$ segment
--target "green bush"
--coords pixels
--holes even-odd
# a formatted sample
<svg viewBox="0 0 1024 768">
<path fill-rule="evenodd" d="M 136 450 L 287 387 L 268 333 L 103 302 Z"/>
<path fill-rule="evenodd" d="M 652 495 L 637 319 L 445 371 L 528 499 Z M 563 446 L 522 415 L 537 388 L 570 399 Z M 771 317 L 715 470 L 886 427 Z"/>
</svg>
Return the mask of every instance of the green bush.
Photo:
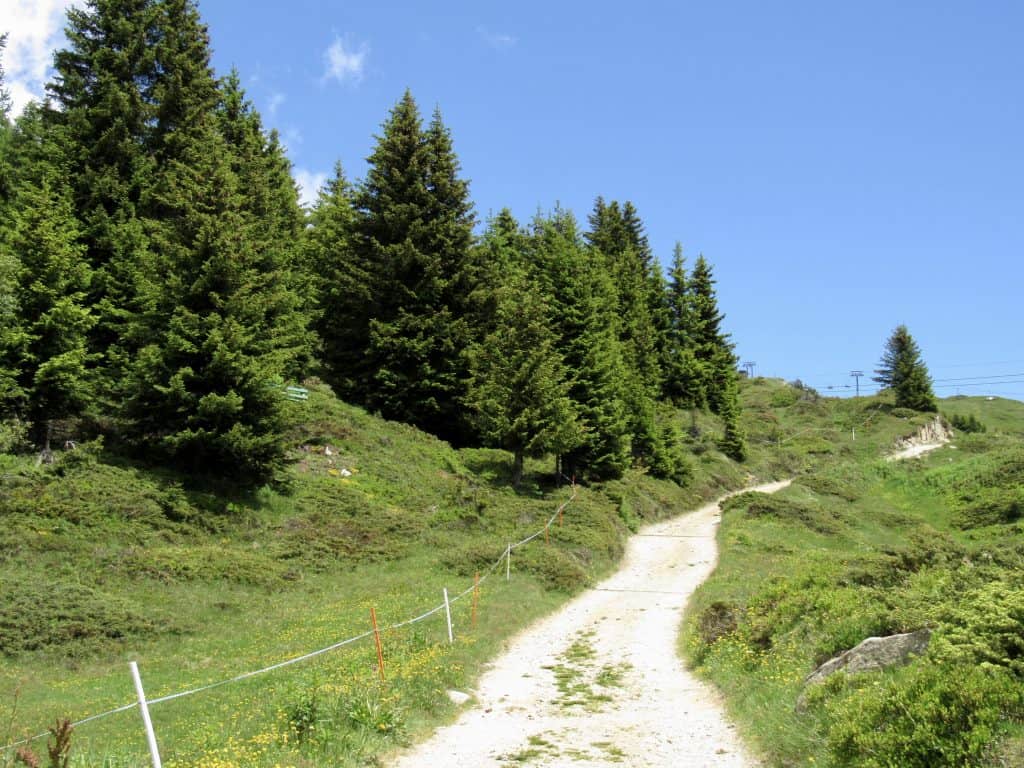
<svg viewBox="0 0 1024 768">
<path fill-rule="evenodd" d="M 7 655 L 55 646 L 63 646 L 62 650 L 70 655 L 73 651 L 71 644 L 92 640 L 116 640 L 155 634 L 158 630 L 175 631 L 166 616 L 151 615 L 146 616 L 126 601 L 82 584 L 53 580 L 43 584 L 20 580 L 13 582 L 5 580 L 0 586 L 0 653 Z"/>
<path fill-rule="evenodd" d="M 987 431 L 987 427 L 978 419 L 974 415 L 964 416 L 956 414 L 946 418 L 953 428 L 964 433 L 983 433 Z"/>
<path fill-rule="evenodd" d="M 1007 671 L 965 666 L 933 665 L 922 661 L 886 676 L 876 685 L 856 687 L 846 695 L 825 704 L 831 726 L 828 737 L 829 749 L 837 765 L 864 768 L 958 768 L 981 765 L 990 753 L 999 735 L 1011 718 L 1020 716 L 1024 705 L 1022 686 Z"/>
<path fill-rule="evenodd" d="M 986 526 L 1013 523 L 1024 517 L 1024 487 L 986 488 L 979 491 L 968 500 L 961 500 L 956 506 L 956 512 L 952 520 L 953 524 L 962 529 L 968 529 Z"/>
<path fill-rule="evenodd" d="M 932 655 L 943 663 L 978 664 L 983 666 L 1004 667 L 1018 676 L 1022 688 L 1024 688 L 1024 586 L 1003 581 L 990 581 L 964 595 L 962 599 L 954 603 L 946 603 L 938 616 L 942 626 L 933 641 Z"/>
<path fill-rule="evenodd" d="M 748 492 L 732 497 L 722 505 L 723 511 L 742 509 L 748 517 L 754 518 L 769 517 L 783 522 L 798 523 L 818 533 L 833 534 L 841 530 L 841 517 L 835 510 L 818 505 L 814 505 L 759 492 Z"/>
</svg>

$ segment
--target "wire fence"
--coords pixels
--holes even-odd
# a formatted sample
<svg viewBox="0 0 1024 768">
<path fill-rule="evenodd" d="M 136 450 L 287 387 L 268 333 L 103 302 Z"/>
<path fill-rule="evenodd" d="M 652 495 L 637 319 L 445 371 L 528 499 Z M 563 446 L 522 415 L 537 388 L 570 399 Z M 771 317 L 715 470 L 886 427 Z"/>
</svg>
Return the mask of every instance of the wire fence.
<svg viewBox="0 0 1024 768">
<path fill-rule="evenodd" d="M 339 641 L 327 646 L 254 670 L 242 673 L 229 678 L 147 700 L 142 694 L 139 680 L 139 698 L 132 702 L 106 711 L 91 715 L 71 723 L 73 729 L 135 708 L 143 710 L 147 731 L 151 730 L 148 717 L 148 707 L 195 695 L 300 663 L 354 644 L 382 632 L 398 630 L 425 620 L 439 613 L 450 609 L 450 605 L 473 593 L 505 563 L 506 567 L 506 579 L 510 578 L 512 553 L 543 535 L 547 536 L 551 526 L 560 520 L 566 508 L 577 498 L 578 489 L 574 479 L 565 478 L 571 483 L 571 496 L 561 504 L 541 528 L 530 535 L 516 542 L 509 542 L 501 554 L 473 584 L 450 599 L 445 591 L 445 601 L 417 616 L 380 628 L 375 628 Z M 10 743 L 0 748 L 0 754 L 51 735 L 50 730 Z M 159 768 L 159 755 L 153 750 L 153 764 Z"/>
</svg>

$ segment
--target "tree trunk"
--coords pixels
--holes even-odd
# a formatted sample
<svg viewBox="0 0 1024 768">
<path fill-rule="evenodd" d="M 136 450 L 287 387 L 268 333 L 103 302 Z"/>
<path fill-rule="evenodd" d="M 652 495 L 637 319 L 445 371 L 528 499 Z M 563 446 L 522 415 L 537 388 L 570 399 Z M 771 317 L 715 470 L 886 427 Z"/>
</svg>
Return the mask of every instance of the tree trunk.
<svg viewBox="0 0 1024 768">
<path fill-rule="evenodd" d="M 513 487 L 518 488 L 521 482 L 523 476 L 524 460 L 524 454 L 522 450 L 516 450 L 514 453 L 512 479 Z"/>
</svg>

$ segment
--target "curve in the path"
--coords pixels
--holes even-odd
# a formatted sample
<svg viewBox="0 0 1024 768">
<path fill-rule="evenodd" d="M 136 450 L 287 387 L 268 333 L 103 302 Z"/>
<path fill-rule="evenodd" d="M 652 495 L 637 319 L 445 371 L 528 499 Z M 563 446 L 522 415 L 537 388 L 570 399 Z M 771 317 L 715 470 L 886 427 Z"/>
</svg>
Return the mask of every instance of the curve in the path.
<svg viewBox="0 0 1024 768">
<path fill-rule="evenodd" d="M 507 765 L 564 766 L 578 767 L 616 765 L 682 768 L 686 766 L 733 768 L 757 765 L 726 720 L 718 694 L 684 667 L 677 653 L 678 631 L 688 598 L 713 570 L 717 560 L 716 528 L 720 519 L 719 501 L 698 510 L 645 528 L 629 540 L 623 564 L 614 575 L 514 638 L 481 679 L 475 697 L 477 704 L 423 743 L 397 756 L 394 768 L 476 768 Z M 771 493 L 788 485 L 786 481 L 748 489 Z"/>
</svg>

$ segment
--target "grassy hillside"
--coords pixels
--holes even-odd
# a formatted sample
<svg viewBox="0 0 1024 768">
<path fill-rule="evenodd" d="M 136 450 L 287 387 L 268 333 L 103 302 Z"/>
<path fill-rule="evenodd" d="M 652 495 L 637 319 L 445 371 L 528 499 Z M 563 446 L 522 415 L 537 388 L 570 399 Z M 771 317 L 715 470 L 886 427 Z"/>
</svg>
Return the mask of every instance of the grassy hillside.
<svg viewBox="0 0 1024 768">
<path fill-rule="evenodd" d="M 723 688 L 734 715 L 775 766 L 1024 766 L 1024 576 L 1024 443 L 1024 403 L 980 398 L 949 399 L 939 404 L 944 413 L 976 416 L 988 429 L 985 434 L 957 435 L 952 445 L 918 460 L 896 464 L 879 459 L 895 412 L 873 398 L 827 403 L 836 420 L 858 418 L 880 404 L 888 426 L 858 432 L 858 443 L 840 444 L 838 431 L 828 441 L 832 448 L 776 498 L 746 493 L 729 502 L 720 531 L 722 565 L 698 593 L 687 618 L 684 649 L 692 663 Z M 817 665 L 868 637 L 926 628 L 934 631 L 928 652 L 910 665 L 880 673 L 836 674 L 823 686 L 805 689 L 804 679 Z"/>
<path fill-rule="evenodd" d="M 134 695 L 126 661 L 137 658 L 150 698 L 231 678 L 368 631 L 372 606 L 384 626 L 419 615 L 440 603 L 443 586 L 456 595 L 499 557 L 506 543 L 536 532 L 571 490 L 552 481 L 549 462 L 527 464 L 527 480 L 517 491 L 509 485 L 510 456 L 494 450 L 457 450 L 408 426 L 387 422 L 340 402 L 314 382 L 308 403 L 289 403 L 293 465 L 282 487 L 247 496 L 132 463 L 94 444 L 61 453 L 54 466 L 37 468 L 32 456 L 0 456 L 0 513 L 3 519 L 0 564 L 0 738 L 6 743 L 41 731 L 58 717 L 77 719 L 133 701 Z M 467 686 L 507 636 L 610 569 L 620 556 L 625 536 L 643 522 L 692 507 L 726 489 L 790 468 L 777 447 L 757 450 L 749 465 L 737 466 L 714 449 L 721 425 L 702 415 L 690 437 L 693 478 L 685 489 L 634 470 L 621 480 L 583 489 L 565 512 L 563 524 L 513 554 L 513 580 L 506 585 L 503 572 L 485 583 L 474 628 L 470 596 L 453 606 L 456 644 L 448 646 L 443 613 L 384 635 L 387 683 L 379 685 L 371 638 L 293 666 L 153 707 L 153 716 L 166 765 L 366 765 L 375 755 L 455 714 L 444 690 Z M 128 711 L 81 726 L 73 736 L 74 765 L 134 766 L 148 764 L 138 712 Z"/>
</svg>

